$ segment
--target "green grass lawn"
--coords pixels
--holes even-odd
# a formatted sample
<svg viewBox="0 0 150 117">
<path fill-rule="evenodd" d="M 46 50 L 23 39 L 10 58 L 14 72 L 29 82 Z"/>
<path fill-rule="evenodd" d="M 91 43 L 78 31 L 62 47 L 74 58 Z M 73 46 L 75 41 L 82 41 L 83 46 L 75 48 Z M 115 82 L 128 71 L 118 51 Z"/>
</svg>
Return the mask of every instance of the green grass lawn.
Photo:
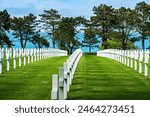
<svg viewBox="0 0 150 117">
<path fill-rule="evenodd" d="M 140 99 L 150 99 L 150 63 L 149 66 L 149 77 L 145 78 L 143 74 L 139 74 L 138 71 L 134 71 L 134 70 L 116 61 L 106 58 L 98 57 L 94 55 L 84 55 L 80 60 L 76 71 L 74 77 L 70 92 L 68 94 L 68 99 L 72 100 L 87 99 L 102 100 L 106 99 L 111 100 L 119 100 L 124 99 L 122 100 L 133 99 L 137 100 Z"/>
<path fill-rule="evenodd" d="M 134 70 L 116 61 L 106 58 L 98 57 L 95 55 L 84 55 L 80 60 L 76 71 L 74 76 L 73 83 L 71 87 L 71 91 L 68 94 L 68 99 L 125 99 L 150 99 L 150 64 L 149 67 L 149 77 L 144 77 L 143 74 L 139 74 L 138 71 L 134 71 Z M 13 69 L 13 60 L 11 60 L 11 67 L 9 72 L 6 71 L 6 61 L 3 61 L 3 74 L 0 75 L 0 99 L 12 99 L 14 100 L 23 99 L 30 100 L 28 99 L 37 100 L 49 100 L 51 97 L 51 87 L 52 83 L 51 82 L 52 74 L 58 74 L 60 66 L 61 68 L 68 57 L 55 57 L 28 64 L 25 66 L 18 67 L 18 59 L 17 62 L 17 69 Z"/>
<path fill-rule="evenodd" d="M 36 100 L 49 100 L 51 97 L 51 87 L 52 83 L 51 82 L 52 74 L 58 74 L 59 67 L 62 67 L 64 62 L 65 62 L 68 57 L 53 57 L 55 58 L 50 58 L 36 62 L 26 65 L 27 66 L 18 67 L 18 60 L 17 63 L 17 69 L 13 69 L 13 62 L 11 59 L 11 68 L 9 72 L 6 71 L 6 61 L 3 61 L 3 68 L 4 66 L 3 74 L 0 75 L 0 99 L 14 99 L 24 99 L 29 100 L 27 99 Z"/>
</svg>

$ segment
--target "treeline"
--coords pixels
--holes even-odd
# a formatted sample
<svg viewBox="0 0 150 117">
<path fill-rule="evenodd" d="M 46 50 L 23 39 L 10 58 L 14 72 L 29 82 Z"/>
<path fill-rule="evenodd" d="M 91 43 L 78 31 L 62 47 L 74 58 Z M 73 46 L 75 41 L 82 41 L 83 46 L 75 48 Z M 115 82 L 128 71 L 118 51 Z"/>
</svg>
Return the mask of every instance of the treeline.
<svg viewBox="0 0 150 117">
<path fill-rule="evenodd" d="M 58 48 L 68 50 L 69 54 L 70 53 L 77 48 L 82 46 L 89 47 L 89 51 L 91 51 L 91 48 L 98 47 L 98 46 L 102 49 L 112 48 L 119 49 L 132 49 L 136 48 L 133 43 L 142 39 L 142 48 L 145 49 L 145 40 L 150 37 L 150 5 L 145 2 L 141 2 L 136 4 L 135 8 L 133 9 L 123 7 L 116 9 L 110 6 L 104 4 L 100 4 L 98 7 L 94 6 L 93 10 L 94 16 L 91 16 L 90 21 L 81 16 L 77 17 L 64 17 L 59 14 L 57 10 L 53 9 L 48 10 L 44 10 L 43 14 L 38 15 L 40 18 L 31 13 L 29 15 L 21 17 L 11 17 L 7 10 L 0 11 L 0 45 L 2 48 L 5 44 L 9 47 L 13 46 L 13 43 L 6 34 L 9 33 L 13 34 L 14 38 L 18 39 L 22 48 L 26 48 L 27 42 L 31 42 L 39 48 L 45 47 L 49 47 L 50 45 L 46 37 L 41 36 L 41 30 L 44 30 L 52 41 L 53 48 L 58 47 Z M 78 30 L 81 26 L 84 33 L 84 38 L 82 42 L 76 35 L 82 30 Z M 102 38 L 100 46 L 100 41 L 99 38 Z M 139 34 L 136 37 L 135 34 Z"/>
</svg>

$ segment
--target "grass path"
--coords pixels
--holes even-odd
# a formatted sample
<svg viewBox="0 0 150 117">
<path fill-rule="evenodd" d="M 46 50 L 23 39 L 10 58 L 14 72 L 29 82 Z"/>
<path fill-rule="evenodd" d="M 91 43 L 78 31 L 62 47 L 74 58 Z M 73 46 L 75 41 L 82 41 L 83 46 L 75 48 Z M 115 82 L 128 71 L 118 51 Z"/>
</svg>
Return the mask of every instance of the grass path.
<svg viewBox="0 0 150 117">
<path fill-rule="evenodd" d="M 63 66 L 63 63 L 66 61 L 67 57 L 53 57 L 55 58 L 51 58 L 43 60 L 15 69 L 15 70 L 11 68 L 11 71 L 8 72 L 4 71 L 4 73 L 0 75 L 0 99 L 26 99 L 37 100 L 35 99 L 42 100 L 49 100 L 51 97 L 51 82 L 52 74 L 56 73 L 58 74 L 59 67 Z"/>
<path fill-rule="evenodd" d="M 99 99 L 106 99 L 110 100 L 119 99 L 117 100 L 124 99 L 150 99 L 150 75 L 147 79 L 142 75 L 144 74 L 140 74 L 136 71 L 123 65 L 122 64 L 110 59 L 106 58 L 98 57 L 94 55 L 85 55 L 81 58 L 74 76 L 73 83 L 71 87 L 71 91 L 68 94 L 68 99 Z M 149 76 L 150 74 L 150 70 L 149 71 Z M 150 65 L 149 68 L 150 69 Z"/>
</svg>

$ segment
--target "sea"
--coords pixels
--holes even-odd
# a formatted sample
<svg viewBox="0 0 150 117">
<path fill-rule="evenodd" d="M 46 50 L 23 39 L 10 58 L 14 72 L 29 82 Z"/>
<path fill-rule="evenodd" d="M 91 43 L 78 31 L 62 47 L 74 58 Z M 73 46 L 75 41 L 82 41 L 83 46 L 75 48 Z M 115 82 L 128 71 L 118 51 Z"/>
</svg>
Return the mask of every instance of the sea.
<svg viewBox="0 0 150 117">
<path fill-rule="evenodd" d="M 14 37 L 11 33 L 7 33 L 7 34 L 10 39 L 10 41 L 11 39 L 14 45 L 14 48 L 21 48 L 21 46 L 19 40 L 20 39 L 14 38 Z M 47 34 L 45 32 L 41 32 L 41 36 L 45 37 L 49 42 L 50 44 L 50 48 L 54 47 L 53 46 L 52 42 L 50 38 L 48 38 Z M 78 33 L 76 36 L 79 40 L 81 43 L 84 39 L 84 34 L 82 33 Z M 37 47 L 30 42 L 27 42 L 26 48 L 34 48 Z M 136 45 L 140 50 L 142 47 L 142 42 L 140 41 L 138 41 L 133 44 Z M 145 41 L 145 48 L 148 48 L 150 45 L 150 38 L 146 40 Z M 89 50 L 89 48 L 87 47 L 81 47 L 82 51 L 84 52 L 88 52 Z M 92 48 L 92 52 L 96 52 L 99 51 L 99 48 Z M 101 41 L 101 38 L 98 39 Z"/>
</svg>

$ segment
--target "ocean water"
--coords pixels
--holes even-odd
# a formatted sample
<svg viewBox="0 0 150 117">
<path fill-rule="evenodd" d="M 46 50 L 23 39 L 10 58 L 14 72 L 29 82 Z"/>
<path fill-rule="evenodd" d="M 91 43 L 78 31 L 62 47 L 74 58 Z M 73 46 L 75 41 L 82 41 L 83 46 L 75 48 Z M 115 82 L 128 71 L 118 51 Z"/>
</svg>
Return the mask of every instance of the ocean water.
<svg viewBox="0 0 150 117">
<path fill-rule="evenodd" d="M 20 44 L 19 39 L 14 38 L 12 34 L 10 33 L 8 34 L 7 34 L 11 40 L 12 40 L 14 45 L 15 45 L 14 48 L 20 48 L 21 47 Z M 82 41 L 84 38 L 84 37 L 83 33 L 78 33 L 76 36 L 79 40 L 81 43 Z M 50 48 L 52 48 L 53 47 L 51 39 L 47 38 L 47 37 L 46 33 L 42 32 L 41 35 L 42 36 L 46 37 L 50 44 Z M 30 42 L 27 42 L 27 46 L 25 47 L 30 48 L 34 48 L 37 47 Z M 150 45 L 150 39 L 149 39 L 145 41 L 145 48 L 148 48 Z M 141 41 L 140 41 L 133 43 L 137 46 L 139 46 L 137 47 L 141 49 L 142 45 Z M 81 47 L 81 48 L 84 52 L 88 52 L 89 50 L 89 48 L 87 47 Z M 92 48 L 92 52 L 97 52 L 99 49 L 100 48 Z M 98 39 L 101 40 L 101 38 Z"/>
</svg>

